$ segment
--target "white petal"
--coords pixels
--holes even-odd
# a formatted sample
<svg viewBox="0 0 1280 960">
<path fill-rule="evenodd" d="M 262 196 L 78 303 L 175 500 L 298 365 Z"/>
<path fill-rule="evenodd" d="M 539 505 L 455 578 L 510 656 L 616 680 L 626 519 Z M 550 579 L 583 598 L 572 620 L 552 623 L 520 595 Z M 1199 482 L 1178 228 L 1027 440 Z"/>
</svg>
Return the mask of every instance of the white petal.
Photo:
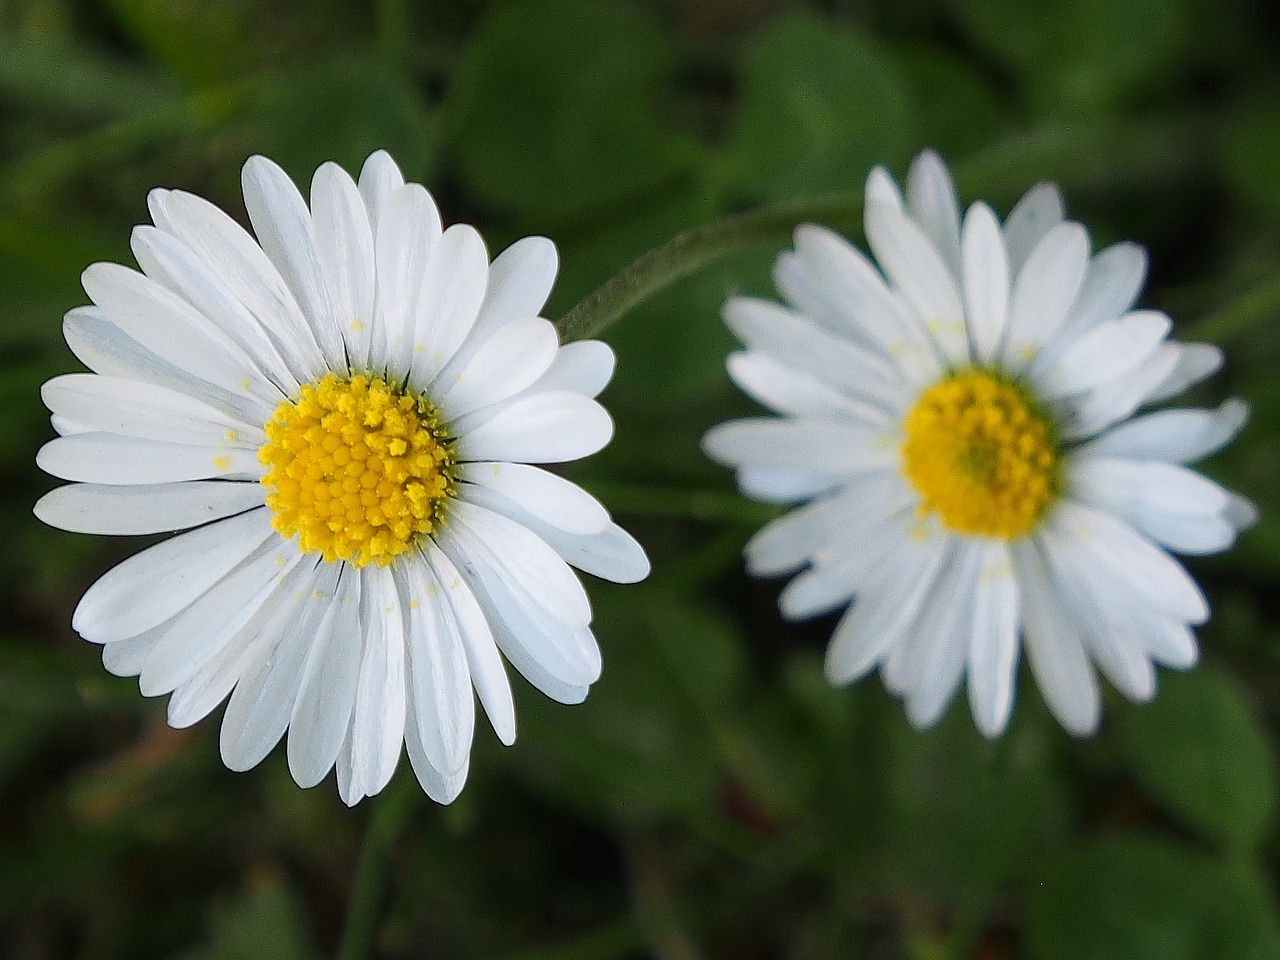
<svg viewBox="0 0 1280 960">
<path fill-rule="evenodd" d="M 469 225 L 455 224 L 446 230 L 432 249 L 414 312 L 411 382 L 425 386 L 429 385 L 454 356 L 476 322 L 488 285 L 489 256 L 480 234 Z"/>
<path fill-rule="evenodd" d="M 1062 196 L 1056 184 L 1042 183 L 1033 188 L 1019 200 L 1005 223 L 1004 231 L 1013 275 L 1017 274 L 1031 253 L 1049 231 L 1064 220 L 1064 206 Z"/>
<path fill-rule="evenodd" d="M 153 190 L 147 200 L 156 225 L 182 242 L 209 273 L 220 289 L 241 302 L 273 340 L 298 382 L 308 382 L 318 378 L 325 369 L 324 359 L 314 333 L 284 280 L 258 244 L 234 219 L 210 202 L 182 191 Z"/>
<path fill-rule="evenodd" d="M 908 207 L 912 216 L 935 247 L 958 284 L 962 276 L 959 210 L 954 182 L 946 165 L 934 150 L 925 150 L 914 159 L 909 168 L 906 185 Z"/>
<path fill-rule="evenodd" d="M 156 643 L 164 633 L 167 624 L 162 624 L 130 638 L 114 640 L 102 645 L 102 660 L 105 669 L 115 676 L 124 677 L 136 676 L 140 673 Z M 230 685 L 223 695 L 230 692 Z"/>
<path fill-rule="evenodd" d="M 865 188 L 866 204 L 879 203 L 901 211 L 904 207 L 904 203 L 901 193 L 891 175 L 882 166 L 876 166 L 869 173 Z"/>
<path fill-rule="evenodd" d="M 390 569 L 369 566 L 362 569 L 360 608 L 363 645 L 350 732 L 353 785 L 366 797 L 381 791 L 390 780 L 398 761 L 405 733 L 406 695 L 404 617 Z"/>
<path fill-rule="evenodd" d="M 731 421 L 712 428 L 703 438 L 702 447 L 710 458 L 731 466 L 749 465 L 790 469 L 800 468 L 833 475 L 860 473 L 885 467 L 895 463 L 898 455 L 891 438 L 881 432 L 852 424 L 812 419 L 787 420 L 758 418 Z"/>
<path fill-rule="evenodd" d="M 301 676 L 289 723 L 287 753 L 289 769 L 295 781 L 304 788 L 316 785 L 333 769 L 349 728 L 354 707 L 361 655 L 359 610 L 360 598 L 360 577 L 355 568 L 344 564 L 341 568 L 334 596 L 317 628 Z"/>
<path fill-rule="evenodd" d="M 1163 460 L 1179 463 L 1193 462 L 1219 450 L 1235 437 L 1248 418 L 1250 407 L 1242 400 L 1230 399 L 1213 411 L 1198 409 L 1165 410 L 1138 417 L 1118 425 L 1081 448 L 1080 455 L 1104 457 L 1117 457 L 1134 460 Z"/>
<path fill-rule="evenodd" d="M 144 272 L 186 300 L 240 349 L 283 394 L 291 393 L 298 385 L 297 379 L 259 319 L 236 297 L 236 291 L 227 289 L 207 264 L 178 238 L 160 229 L 143 225 L 134 228 L 131 246 Z"/>
<path fill-rule="evenodd" d="M 556 391 L 532 394 L 514 401 L 474 429 L 467 431 L 461 427 L 458 445 L 461 458 L 467 460 L 521 461 L 531 463 L 547 463 L 571 461 L 596 452 L 605 446 L 613 436 L 613 423 L 607 412 L 596 402 L 574 393 Z"/>
<path fill-rule="evenodd" d="M 579 486 L 557 475 L 537 467 L 521 463 L 471 462 L 458 465 L 459 479 L 494 491 L 545 523 L 572 534 L 587 535 L 602 532 L 609 524 L 609 514 L 602 504 Z"/>
<path fill-rule="evenodd" d="M 1238 535 L 1238 527 L 1223 516 L 1213 515 L 1192 515 L 1147 511 L 1124 517 L 1139 531 L 1166 548 L 1186 555 L 1207 555 L 1217 553 L 1227 549 L 1233 545 Z"/>
<path fill-rule="evenodd" d="M 394 570 L 404 602 L 405 634 L 408 646 L 407 666 L 412 713 L 424 758 L 438 775 L 447 776 L 463 771 L 467 766 L 474 728 L 474 702 L 466 655 L 448 591 L 439 584 L 424 557 L 420 562 L 399 563 Z"/>
<path fill-rule="evenodd" d="M 1033 539 L 1027 538 L 1011 544 L 1011 550 L 1019 584 L 1021 603 L 1021 619 L 1031 671 L 1048 707 L 1067 731 L 1076 736 L 1089 736 L 1096 732 L 1100 721 L 1101 707 L 1097 681 L 1073 620 L 1068 617 L 1050 582 L 1047 569 Z"/>
<path fill-rule="evenodd" d="M 1031 373 L 1044 397 L 1054 398 L 1093 389 L 1109 381 L 1123 376 L 1154 355 L 1172 327 L 1168 316 L 1155 311 L 1135 311 L 1118 320 L 1097 325 L 1069 346 L 1044 369 L 1038 364 L 1034 365 Z"/>
<path fill-rule="evenodd" d="M 215 478 L 235 480 L 256 480 L 263 472 L 255 452 L 239 448 L 223 448 L 170 443 L 104 433 L 81 433 L 52 440 L 37 453 L 37 464 L 47 472 L 62 479 L 90 483 L 117 484 L 156 484 Z"/>
<path fill-rule="evenodd" d="M 746 496 L 766 503 L 787 504 L 825 494 L 845 484 L 847 478 L 842 474 L 825 474 L 802 469 L 793 469 L 781 467 L 747 465 L 739 468 L 737 476 L 739 489 Z"/>
<path fill-rule="evenodd" d="M 359 189 L 367 208 L 371 225 L 376 229 L 387 200 L 394 192 L 404 185 L 404 178 L 398 166 L 385 150 L 378 150 L 371 154 L 363 165 L 359 179 Z"/>
<path fill-rule="evenodd" d="M 723 313 L 726 324 L 751 350 L 770 356 L 785 367 L 801 372 L 857 397 L 862 397 L 886 409 L 895 409 L 901 405 L 905 392 L 895 370 L 878 357 L 827 332 L 811 321 L 773 303 L 752 298 L 734 297 L 726 303 Z"/>
<path fill-rule="evenodd" d="M 883 428 L 888 427 L 888 416 L 879 408 L 850 398 L 813 377 L 797 372 L 765 354 L 741 350 L 728 356 L 727 367 L 731 378 L 745 392 L 761 403 L 780 413 L 791 416 L 809 415 L 825 419 L 849 419 L 868 426 Z"/>
<path fill-rule="evenodd" d="M 612 379 L 616 363 L 616 358 L 611 347 L 601 341 L 585 340 L 565 344 L 560 347 L 551 366 L 535 384 L 530 392 L 548 392 L 569 391 L 590 398 L 598 396 Z"/>
<path fill-rule="evenodd" d="M 140 691 L 147 697 L 168 693 L 199 673 L 220 651 L 237 640 L 243 630 L 259 636 L 265 623 L 279 604 L 296 585 L 300 557 L 290 544 L 281 543 L 276 549 L 261 551 L 211 587 L 171 621 L 151 652 L 139 676 Z"/>
<path fill-rule="evenodd" d="M 402 186 L 384 200 L 374 233 L 377 280 L 375 311 L 378 330 L 370 336 L 370 364 L 378 368 L 386 367 L 395 380 L 409 374 L 416 337 L 416 316 L 418 301 L 434 294 L 423 286 L 432 253 L 440 239 L 442 228 L 438 211 L 428 191 L 417 183 Z M 418 382 L 420 388 L 430 384 Z"/>
<path fill-rule="evenodd" d="M 1132 308 L 1137 298 L 1146 275 L 1147 259 L 1145 249 L 1135 243 L 1123 242 L 1112 245 L 1098 253 L 1091 261 L 1071 315 L 1064 327 L 1077 334 L 1085 332 L 1100 324 L 1116 320 Z"/>
<path fill-rule="evenodd" d="M 477 409 L 509 399 L 533 385 L 550 367 L 558 351 L 558 335 L 551 323 L 541 318 L 525 318 L 512 321 L 497 331 L 475 351 L 466 364 L 451 375 L 446 370 L 435 393 L 437 405 L 444 417 L 450 420 Z"/>
<path fill-rule="evenodd" d="M 156 282 L 117 264 L 97 263 L 84 270 L 82 281 L 86 292 L 116 326 L 145 349 L 197 379 L 212 385 L 241 400 L 242 418 L 259 422 L 264 421 L 281 398 L 280 392 L 236 346 L 220 335 L 207 319 L 181 298 Z"/>
<path fill-rule="evenodd" d="M 986 544 L 974 598 L 973 625 L 968 658 L 968 692 L 973 716 L 979 731 L 988 738 L 998 736 L 1006 727 L 1013 702 L 1018 658 L 1019 590 L 1009 550 L 1003 542 Z"/>
<path fill-rule="evenodd" d="M 1112 379 L 1073 401 L 1060 421 L 1060 428 L 1065 439 L 1072 440 L 1088 437 L 1129 416 L 1150 397 L 1152 393 L 1178 363 L 1179 346 L 1166 341 L 1160 344 L 1154 353 L 1135 367 L 1125 376 Z"/>
<path fill-rule="evenodd" d="M 1161 461 L 1139 461 L 1088 456 L 1075 459 L 1069 468 L 1068 481 L 1072 497 L 1105 511 L 1127 516 L 1131 511 L 1198 515 L 1222 513 L 1227 507 L 1228 493 L 1216 483 L 1185 467 Z"/>
<path fill-rule="evenodd" d="M 540 538 L 520 524 L 501 514 L 463 500 L 455 500 L 451 506 L 447 525 L 440 543 L 456 543 L 456 549 L 451 551 L 451 558 L 472 582 L 498 580 L 511 584 L 531 597 L 557 621 L 571 627 L 586 627 L 591 622 L 591 608 L 583 585 L 561 558 Z"/>
<path fill-rule="evenodd" d="M 190 727 L 210 714 L 231 693 L 253 656 L 255 642 L 258 638 L 256 630 L 242 628 L 197 674 L 179 685 L 171 694 L 166 709 L 166 718 L 170 726 L 179 729 Z M 267 611 L 260 609 L 255 621 Z M 110 650 L 120 645 L 112 644 L 105 649 Z M 249 626 L 256 626 L 251 619 Z M 139 664 L 139 672 L 144 664 Z"/>
<path fill-rule="evenodd" d="M 374 307 L 376 271 L 373 234 L 367 209 L 354 180 L 337 164 L 325 163 L 315 171 L 311 187 L 311 211 L 317 257 L 326 286 L 334 320 L 342 334 L 350 361 L 360 368 L 368 364 L 374 324 Z"/>
<path fill-rule="evenodd" d="M 867 511 L 853 526 L 842 532 L 850 547 L 828 556 L 819 556 L 811 567 L 795 577 L 779 595 L 779 609 L 788 620 L 801 620 L 831 611 L 847 603 L 854 594 L 864 590 L 868 582 L 897 545 L 902 525 L 898 515 L 884 516 Z"/>
<path fill-rule="evenodd" d="M 418 724 L 413 712 L 413 703 L 410 698 L 407 707 L 405 745 L 413 771 L 424 791 L 435 802 L 446 805 L 452 803 L 460 794 L 465 784 L 469 770 L 469 757 L 459 771 L 449 774 L 444 774 L 432 767 L 427 757 L 418 733 Z"/>
<path fill-rule="evenodd" d="M 294 582 L 288 591 L 282 591 L 272 598 L 271 613 L 258 631 L 254 652 L 228 703 L 220 733 L 220 754 L 229 769 L 241 771 L 249 769 L 261 761 L 282 738 L 295 708 L 307 659 L 308 649 L 334 603 L 338 570 L 333 564 L 323 564 Z"/>
<path fill-rule="evenodd" d="M 853 605 L 837 625 L 826 654 L 825 673 L 831 683 L 843 685 L 857 679 L 873 668 L 890 649 L 903 642 L 908 628 L 915 623 L 927 598 L 934 592 L 938 574 L 946 554 L 949 538 L 933 537 L 922 541 L 904 540 L 896 551 L 881 566 L 878 576 L 857 597 Z"/>
<path fill-rule="evenodd" d="M 516 737 L 516 723 L 511 689 L 487 619 L 474 595 L 462 578 L 452 560 L 436 545 L 430 544 L 425 553 L 439 583 L 444 590 L 459 625 L 472 683 L 488 718 L 499 740 L 506 745 L 512 744 Z"/>
<path fill-rule="evenodd" d="M 1002 354 L 1004 365 L 1016 371 L 1023 369 L 1049 341 L 1070 312 L 1082 284 L 1089 262 L 1089 235 L 1079 223 L 1065 222 L 1051 229 L 1038 244 L 1015 275 L 1009 318 Z"/>
<path fill-rule="evenodd" d="M 916 224 L 901 212 L 879 203 L 869 203 L 866 210 L 867 238 L 879 262 L 899 294 L 907 300 L 950 362 L 963 363 L 969 359 L 970 349 L 962 304 L 953 276 L 937 250 Z"/>
<path fill-rule="evenodd" d="M 1009 313 L 1011 273 L 1008 254 L 998 221 L 990 207 L 983 203 L 975 203 L 969 209 L 964 222 L 963 241 L 963 272 L 966 309 L 976 357 L 979 362 L 988 363 L 994 358 L 1001 342 Z"/>
<path fill-rule="evenodd" d="M 474 326 L 455 359 L 465 362 L 477 346 L 513 320 L 534 318 L 539 315 L 551 291 L 558 269 L 558 256 L 554 242 L 544 237 L 532 236 L 518 240 L 500 254 L 489 267 L 487 289 Z"/>
<path fill-rule="evenodd" d="M 73 532 L 114 535 L 159 533 L 189 528 L 237 514 L 262 505 L 264 491 L 259 483 L 194 481 L 178 484 L 115 486 L 88 484 L 66 485 L 49 492 L 35 504 L 35 515 L 46 523 Z"/>
<path fill-rule="evenodd" d="M 269 511 L 262 509 L 237 516 L 161 542 L 119 564 L 96 581 L 81 598 L 72 619 L 73 628 L 84 638 L 100 643 L 134 636 L 160 624 L 182 610 L 277 534 L 270 527 Z"/>
<path fill-rule="evenodd" d="M 1144 395 L 1143 403 L 1153 404 L 1177 395 L 1216 372 L 1222 365 L 1224 357 L 1221 350 L 1213 345 L 1197 343 L 1179 344 L 1167 345 L 1176 349 L 1176 361 L 1161 380 Z"/>
<path fill-rule="evenodd" d="M 280 273 L 309 324 L 330 370 L 344 370 L 346 360 L 341 330 L 335 317 L 316 244 L 311 214 L 296 186 L 279 166 L 264 157 L 254 156 L 247 160 L 242 171 L 242 184 L 246 209 L 261 247 Z"/>
</svg>

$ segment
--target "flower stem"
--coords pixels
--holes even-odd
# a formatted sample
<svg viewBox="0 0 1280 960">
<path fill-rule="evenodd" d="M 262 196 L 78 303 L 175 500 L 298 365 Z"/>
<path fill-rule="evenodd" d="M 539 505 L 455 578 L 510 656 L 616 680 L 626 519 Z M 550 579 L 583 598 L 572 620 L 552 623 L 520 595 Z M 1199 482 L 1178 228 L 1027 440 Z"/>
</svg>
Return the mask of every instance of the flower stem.
<svg viewBox="0 0 1280 960">
<path fill-rule="evenodd" d="M 405 825 L 422 795 L 413 776 L 403 774 L 394 780 L 375 802 L 375 808 L 368 823 L 344 922 L 337 960 L 367 960 L 377 934 L 379 908 L 383 898 L 389 864 Z"/>
</svg>

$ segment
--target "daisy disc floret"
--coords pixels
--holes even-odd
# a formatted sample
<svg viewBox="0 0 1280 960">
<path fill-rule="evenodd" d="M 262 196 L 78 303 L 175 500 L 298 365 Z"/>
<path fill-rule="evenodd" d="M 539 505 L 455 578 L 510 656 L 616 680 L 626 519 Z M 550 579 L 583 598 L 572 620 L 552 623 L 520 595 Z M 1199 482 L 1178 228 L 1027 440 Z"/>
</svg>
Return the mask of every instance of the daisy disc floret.
<svg viewBox="0 0 1280 960">
<path fill-rule="evenodd" d="M 729 357 L 729 374 L 744 391 L 780 416 L 728 422 L 710 430 L 703 443 L 711 457 L 736 468 L 742 491 L 763 501 L 803 504 L 764 527 L 746 546 L 748 570 L 762 577 L 800 571 L 781 593 L 782 613 L 795 620 L 845 608 L 828 648 L 826 670 L 833 683 L 848 683 L 877 668 L 918 727 L 935 723 L 965 676 L 975 723 L 989 737 L 1004 730 L 1013 704 L 1017 666 L 1023 649 L 1046 701 L 1065 728 L 1081 736 L 1096 730 L 1101 712 L 1095 665 L 1125 695 L 1140 702 L 1155 694 L 1155 664 L 1188 668 L 1199 656 L 1192 628 L 1209 617 L 1204 595 L 1171 553 L 1204 554 L 1225 550 L 1256 516 L 1252 504 L 1185 466 L 1227 444 L 1247 419 L 1246 405 L 1234 399 L 1215 409 L 1151 409 L 1217 370 L 1223 357 L 1214 346 L 1171 341 L 1169 317 L 1134 306 L 1147 269 L 1143 248 L 1124 242 L 1092 254 L 1086 229 L 1065 218 L 1061 195 L 1052 184 L 1031 189 L 1002 224 L 988 205 L 976 202 L 961 216 L 950 174 L 938 155 L 926 151 L 911 165 L 904 195 L 884 169 L 871 172 L 864 218 L 874 261 L 828 229 L 805 224 L 775 265 L 775 280 L 786 304 L 736 297 L 725 305 L 725 321 L 747 348 Z"/>
<path fill-rule="evenodd" d="M 515 740 L 515 713 L 503 658 L 554 700 L 579 703 L 601 672 L 588 597 L 574 568 L 620 582 L 636 582 L 649 572 L 644 551 L 586 491 L 540 466 L 587 457 L 610 441 L 613 423 L 595 398 L 613 376 L 614 354 L 600 341 L 560 344 L 555 327 L 539 316 L 558 270 L 555 247 L 543 237 L 520 240 L 491 262 L 480 235 L 466 224 L 444 228 L 433 199 L 380 151 L 369 157 L 357 182 L 333 163 L 315 172 L 309 204 L 279 167 L 260 156 L 246 162 L 242 184 L 255 239 L 215 205 L 179 190 L 155 190 L 148 199 L 154 225 L 136 227 L 132 245 L 142 270 L 97 263 L 83 274 L 92 305 L 66 315 L 65 339 L 92 373 L 58 376 L 42 390 L 59 437 L 39 451 L 38 464 L 67 481 L 36 504 L 36 515 L 61 529 L 106 534 L 180 533 L 119 564 L 89 588 L 72 617 L 77 632 L 103 647 L 104 665 L 116 675 L 138 675 L 144 695 L 170 695 L 167 718 L 177 728 L 193 724 L 229 698 L 221 729 L 221 755 L 233 770 L 252 768 L 287 734 L 289 767 L 298 784 L 312 787 L 336 767 L 339 793 L 349 805 L 384 788 L 405 749 L 423 789 L 439 802 L 451 802 L 466 781 L 477 698 L 502 742 Z"/>
</svg>

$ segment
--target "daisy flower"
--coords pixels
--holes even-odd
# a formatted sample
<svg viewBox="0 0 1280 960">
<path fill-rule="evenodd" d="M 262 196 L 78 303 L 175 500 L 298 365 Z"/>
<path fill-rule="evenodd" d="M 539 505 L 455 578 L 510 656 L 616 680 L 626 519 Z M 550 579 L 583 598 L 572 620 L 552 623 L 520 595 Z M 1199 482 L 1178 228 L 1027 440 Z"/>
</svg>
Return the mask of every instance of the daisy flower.
<svg viewBox="0 0 1280 960">
<path fill-rule="evenodd" d="M 1147 270 L 1143 248 L 1122 242 L 1092 255 L 1087 230 L 1065 217 L 1059 189 L 1046 183 L 1029 191 L 1002 225 L 988 205 L 975 202 L 961 218 L 950 173 L 936 153 L 925 152 L 911 165 L 905 199 L 884 169 L 872 170 L 866 189 L 865 229 L 876 263 L 828 229 L 804 224 L 776 263 L 775 281 L 787 304 L 732 298 L 723 311 L 728 325 L 747 347 L 728 360 L 729 374 L 744 391 L 781 416 L 727 422 L 708 432 L 703 444 L 710 457 L 736 468 L 742 491 L 763 501 L 806 504 L 766 525 L 745 547 L 749 572 L 768 577 L 804 568 L 781 592 L 780 609 L 787 618 L 804 618 L 845 607 L 828 648 L 825 671 L 833 684 L 849 683 L 878 667 L 889 690 L 904 699 L 909 720 L 921 728 L 936 722 L 965 675 L 975 724 L 987 737 L 998 735 L 1009 721 L 1021 646 L 1048 706 L 1069 732 L 1087 736 L 1100 722 L 1096 667 L 1129 699 L 1145 702 L 1155 691 L 1154 663 L 1185 669 L 1198 659 L 1193 627 L 1207 620 L 1209 609 L 1197 584 L 1167 551 L 1202 555 L 1226 549 L 1255 516 L 1251 504 L 1185 466 L 1227 444 L 1246 420 L 1246 404 L 1234 399 L 1217 408 L 1144 411 L 1217 370 L 1223 358 L 1214 346 L 1172 342 L 1166 314 L 1133 307 Z"/>
<path fill-rule="evenodd" d="M 105 668 L 120 676 L 138 675 L 143 695 L 169 694 L 168 719 L 175 728 L 194 724 L 230 695 L 221 728 L 221 757 L 235 771 L 253 767 L 288 733 L 288 768 L 301 787 L 316 785 L 336 764 L 339 794 L 350 805 L 387 785 L 404 745 L 423 789 L 438 802 L 451 802 L 466 781 L 477 697 L 502 743 L 515 739 L 513 699 L 501 654 L 539 690 L 562 703 L 581 702 L 602 667 L 588 597 L 571 566 L 611 580 L 631 583 L 648 575 L 646 554 L 586 491 L 537 465 L 575 460 L 601 449 L 612 436 L 612 419 L 594 399 L 613 375 L 614 354 L 600 341 L 560 345 L 555 327 L 539 316 L 558 270 L 555 247 L 546 238 L 523 238 L 492 261 L 472 226 L 443 226 L 433 198 L 380 151 L 368 159 L 357 182 L 331 162 L 315 172 L 309 206 L 282 169 L 254 156 L 243 169 L 244 199 L 257 241 L 217 206 L 181 190 L 153 190 L 148 199 L 152 220 L 131 235 L 141 272 L 105 262 L 87 268 L 82 282 L 94 306 L 74 309 L 65 318 L 66 342 L 93 373 L 58 376 L 42 389 L 58 435 L 36 458 L 45 471 L 74 483 L 52 490 L 34 508 L 41 520 L 63 529 L 98 534 L 148 534 L 184 530 L 115 566 L 87 590 L 71 621 L 81 637 L 102 645 Z"/>
</svg>

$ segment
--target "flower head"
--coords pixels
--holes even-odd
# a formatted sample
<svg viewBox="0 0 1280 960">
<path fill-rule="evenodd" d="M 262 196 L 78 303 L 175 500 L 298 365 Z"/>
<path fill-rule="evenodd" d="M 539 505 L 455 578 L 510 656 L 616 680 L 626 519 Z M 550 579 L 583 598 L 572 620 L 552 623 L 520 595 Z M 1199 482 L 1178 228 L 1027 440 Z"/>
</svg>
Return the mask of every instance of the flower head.
<svg viewBox="0 0 1280 960">
<path fill-rule="evenodd" d="M 1101 711 L 1093 663 L 1127 696 L 1140 702 L 1155 694 L 1154 663 L 1185 669 L 1198 659 L 1192 627 L 1207 620 L 1208 606 L 1196 583 L 1167 551 L 1201 555 L 1226 549 L 1255 516 L 1251 504 L 1185 466 L 1225 445 L 1244 424 L 1248 409 L 1236 399 L 1216 409 L 1141 410 L 1173 396 L 1218 369 L 1222 354 L 1213 346 L 1172 342 L 1167 315 L 1134 307 L 1147 267 L 1143 248 L 1124 242 L 1092 255 L 1086 229 L 1065 218 L 1058 188 L 1044 184 L 1029 191 L 1002 225 L 989 206 L 975 202 L 961 218 L 951 177 L 938 155 L 926 151 L 911 166 L 905 196 L 879 167 L 869 177 L 864 221 L 876 264 L 830 230 L 805 224 L 776 263 L 775 280 L 788 305 L 735 297 L 725 307 L 726 322 L 747 347 L 728 359 L 735 383 L 781 417 L 733 421 L 710 430 L 703 443 L 710 456 L 735 468 L 744 493 L 774 503 L 808 502 L 764 527 L 746 546 L 749 571 L 761 576 L 803 569 L 781 593 L 783 614 L 799 619 L 847 606 L 828 648 L 826 669 L 833 683 L 849 683 L 877 667 L 916 725 L 935 723 L 965 674 L 974 718 L 983 734 L 995 736 L 1008 724 L 1021 645 L 1048 704 L 1065 728 L 1081 736 L 1096 729 Z"/>
<path fill-rule="evenodd" d="M 349 805 L 384 788 L 398 763 L 402 742 L 424 790 L 441 803 L 454 799 L 466 779 L 474 722 L 474 691 L 503 743 L 516 737 L 512 694 L 499 651 L 536 687 L 560 702 L 580 702 L 601 671 L 588 596 L 570 566 L 619 582 L 637 581 L 649 572 L 645 553 L 586 491 L 535 464 L 571 461 L 596 452 L 612 438 L 612 420 L 594 399 L 613 375 L 614 354 L 599 341 L 559 345 L 556 329 L 539 315 L 557 272 L 556 248 L 546 238 L 521 239 L 490 263 L 484 242 L 470 225 L 443 226 L 433 198 L 380 151 L 367 160 L 358 183 L 333 163 L 315 172 L 309 206 L 281 169 L 260 156 L 245 163 L 242 186 L 256 241 L 225 212 L 187 192 L 154 190 L 148 200 L 154 224 L 135 228 L 132 244 L 142 272 L 111 263 L 90 266 L 82 279 L 93 304 L 66 315 L 65 339 L 93 373 L 55 377 L 42 392 L 59 435 L 38 453 L 42 469 L 75 483 L 55 489 L 35 505 L 39 518 L 64 529 L 109 535 L 186 531 L 119 564 L 90 587 L 73 614 L 74 629 L 103 648 L 104 665 L 118 675 L 138 675 L 144 695 L 170 694 L 167 717 L 175 727 L 190 726 L 230 696 L 220 733 L 223 761 L 238 771 L 257 765 L 288 730 L 288 763 L 298 784 L 314 786 L 336 766 L 339 791 Z"/>
</svg>

